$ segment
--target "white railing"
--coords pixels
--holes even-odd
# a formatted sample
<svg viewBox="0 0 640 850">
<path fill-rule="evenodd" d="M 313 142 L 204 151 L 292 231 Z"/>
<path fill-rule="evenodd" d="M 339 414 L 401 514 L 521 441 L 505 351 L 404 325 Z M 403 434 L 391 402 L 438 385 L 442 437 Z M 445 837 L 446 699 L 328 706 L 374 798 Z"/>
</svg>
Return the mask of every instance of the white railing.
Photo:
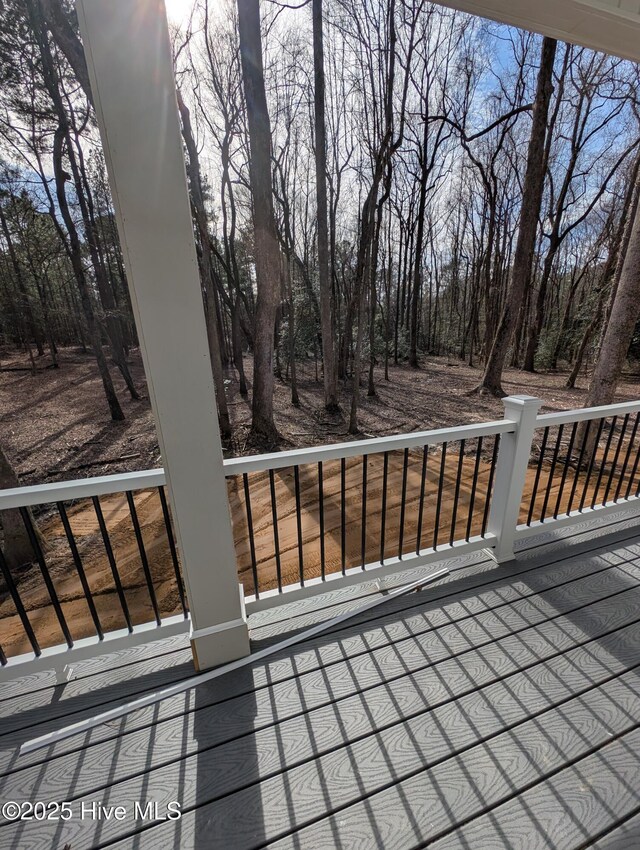
<svg viewBox="0 0 640 850">
<path fill-rule="evenodd" d="M 71 665 L 101 654 L 188 632 L 190 625 L 166 496 L 164 470 L 157 469 L 74 481 L 22 487 L 0 491 L 0 512 L 13 511 L 19 515 L 34 551 L 30 585 L 25 588 L 0 549 L 0 578 L 15 610 L 14 619 L 22 624 L 23 638 L 20 643 L 31 647 L 29 652 L 12 652 L 7 659 L 3 652 L 0 682 L 23 672 L 55 669 L 58 681 L 66 680 L 71 672 Z M 110 579 L 108 590 L 109 605 L 100 604 L 105 597 L 104 586 L 96 594 L 91 586 L 97 558 L 95 551 L 88 557 L 84 554 L 77 523 L 96 526 L 90 540 L 102 539 L 100 557 L 102 570 Z M 157 595 L 159 582 L 153 572 L 160 553 L 166 563 L 169 579 L 178 591 L 181 613 L 165 612 Z M 135 577 L 122 575 L 123 559 L 113 538 L 114 525 L 122 521 L 122 513 L 130 522 L 130 544 L 135 562 Z M 75 574 L 78 581 L 78 595 L 71 602 L 87 604 L 79 624 L 77 610 L 69 616 L 70 601 L 61 595 L 53 572 L 64 572 L 66 580 Z M 154 501 L 153 539 L 145 542 L 144 521 L 141 517 L 142 499 L 145 504 Z M 40 633 L 44 629 L 49 637 L 52 631 L 60 631 L 67 643 L 44 647 Z M 45 624 L 40 600 L 41 582 L 47 590 L 50 604 L 44 607 Z M 67 568 L 60 571 L 61 553 L 50 550 L 51 537 L 54 549 L 64 539 L 63 566 Z M 34 520 L 30 508 L 46 507 L 44 517 Z M 2 626 L 4 618 L 0 618 L 0 647 L 3 643 Z M 73 638 L 74 625 L 81 636 Z M 38 627 L 33 626 L 31 619 L 38 619 Z"/>
<path fill-rule="evenodd" d="M 605 516 L 626 506 L 636 508 L 640 493 L 640 401 L 622 403 L 540 415 L 536 419 L 532 445 L 537 434 L 541 449 L 546 445 L 546 453 L 539 452 L 536 472 L 533 478 L 534 489 L 529 498 L 527 522 L 519 522 L 514 531 L 514 539 L 522 539 L 539 532 L 542 527 L 562 528 L 592 515 Z M 558 486 L 554 500 L 548 500 L 546 514 L 533 520 L 531 508 L 533 502 L 549 489 L 549 482 Z M 550 465 L 550 473 L 545 490 L 538 471 L 546 460 Z M 562 462 L 562 447 L 576 462 L 575 466 Z M 594 442 L 593 452 L 583 450 L 588 447 Z"/>
<path fill-rule="evenodd" d="M 490 422 L 398 435 L 300 449 L 224 460 L 225 473 L 228 477 L 246 473 L 279 469 L 313 463 L 324 462 L 400 450 L 439 445 L 444 443 L 502 434 L 514 431 L 514 423 L 506 419 Z"/>
<path fill-rule="evenodd" d="M 238 567 L 248 612 L 431 563 L 455 553 L 486 549 L 501 563 L 514 557 L 514 542 L 549 526 L 560 528 L 593 514 L 603 515 L 638 502 L 640 480 L 640 401 L 537 416 L 540 400 L 527 397 L 505 398 L 505 419 L 490 422 L 223 461 L 231 502 Z M 32 507 L 52 506 L 39 523 L 45 536 L 52 516 L 70 543 L 66 574 L 91 572 L 91 566 L 73 534 L 74 511 L 88 501 L 98 513 L 103 500 L 116 499 L 97 526 L 105 547 L 104 560 L 117 584 L 108 591 L 125 603 L 134 590 L 119 575 L 119 555 L 110 544 L 109 516 L 118 517 L 128 509 L 131 520 L 131 546 L 138 547 L 140 580 L 137 591 L 146 584 L 152 616 L 123 628 L 104 629 L 64 644 L 4 657 L 0 680 L 36 669 L 55 669 L 62 679 L 74 662 L 109 651 L 188 631 L 190 626 L 180 578 L 169 513 L 164 496 L 165 475 L 161 469 L 0 491 L 0 511 L 17 510 L 28 524 Z M 177 614 L 160 610 L 154 595 L 155 541 L 146 542 L 138 515 L 145 494 L 157 495 L 155 527 L 166 535 L 164 559 L 173 558 L 171 579 L 180 590 L 184 610 Z M 3 559 L 1 564 L 6 594 L 12 597 L 18 618 L 32 629 L 22 570 L 18 581 Z M 59 622 L 70 603 L 54 594 L 61 570 L 49 572 L 49 551 L 36 552 L 33 570 L 41 571 Z M 86 574 L 83 586 L 88 604 L 92 592 Z M 589 463 L 574 462 L 588 455 Z"/>
</svg>

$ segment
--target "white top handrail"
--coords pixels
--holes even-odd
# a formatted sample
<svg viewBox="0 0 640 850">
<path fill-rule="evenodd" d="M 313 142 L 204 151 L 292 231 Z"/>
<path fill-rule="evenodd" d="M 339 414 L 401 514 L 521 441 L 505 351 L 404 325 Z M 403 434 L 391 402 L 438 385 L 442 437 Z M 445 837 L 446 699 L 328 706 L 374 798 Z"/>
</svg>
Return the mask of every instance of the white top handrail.
<svg viewBox="0 0 640 850">
<path fill-rule="evenodd" d="M 513 432 L 516 426 L 509 419 L 490 422 L 342 443 L 224 460 L 225 477 L 244 473 L 289 467 L 303 464 L 377 453 L 491 435 Z M 166 483 L 164 468 L 149 470 L 0 490 L 0 510 L 12 509 L 92 497 L 162 486 Z"/>
<path fill-rule="evenodd" d="M 454 441 L 514 432 L 516 424 L 509 419 L 441 429 L 355 441 L 245 457 L 224 460 L 225 473 L 227 477 L 240 474 L 294 466 L 317 462 L 371 454 Z"/>
<path fill-rule="evenodd" d="M 53 483 L 20 487 L 0 491 L 0 510 L 38 505 L 124 492 L 130 490 L 136 490 L 159 487 L 166 483 L 164 469 L 158 469 L 126 473 Z"/>
<path fill-rule="evenodd" d="M 454 441 L 515 432 L 515 422 L 503 420 L 382 437 L 230 459 L 223 460 L 226 477 L 247 473 L 289 467 L 322 461 L 327 461 Z M 32 506 L 70 500 L 163 486 L 166 482 L 164 469 L 156 469 L 0 490 L 0 510 Z M 544 414 L 537 417 L 535 425 L 539 428 L 640 412 L 640 400 L 603 406 Z"/>
<path fill-rule="evenodd" d="M 562 411 L 538 416 L 536 422 L 536 427 L 549 427 L 562 424 L 566 424 L 600 418 L 618 416 L 640 412 L 640 400 L 636 401 L 628 402 L 567 411 Z"/>
</svg>

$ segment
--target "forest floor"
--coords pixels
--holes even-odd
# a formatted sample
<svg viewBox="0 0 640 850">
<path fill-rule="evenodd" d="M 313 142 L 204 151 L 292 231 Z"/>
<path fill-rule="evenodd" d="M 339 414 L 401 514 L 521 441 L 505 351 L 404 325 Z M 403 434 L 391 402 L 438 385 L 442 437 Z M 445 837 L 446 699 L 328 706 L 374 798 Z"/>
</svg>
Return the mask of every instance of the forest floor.
<svg viewBox="0 0 640 850">
<path fill-rule="evenodd" d="M 38 373 L 31 376 L 24 353 L 0 349 L 0 439 L 24 485 L 111 474 L 153 468 L 162 464 L 139 351 L 131 352 L 130 370 L 143 398 L 138 401 L 131 400 L 115 367 L 111 371 L 126 419 L 120 423 L 111 422 L 93 357 L 71 348 L 60 352 L 60 369 L 50 369 L 48 356 L 37 360 Z M 385 382 L 382 369 L 375 370 L 377 397 L 368 398 L 366 385 L 362 387 L 359 420 L 362 436 L 380 436 L 452 426 L 501 418 L 503 408 L 501 400 L 488 396 L 467 395 L 480 380 L 481 370 L 444 357 L 427 357 L 417 371 L 403 365 L 389 368 L 390 380 Z M 276 378 L 274 403 L 276 424 L 281 437 L 280 447 L 289 449 L 348 440 L 347 422 L 350 399 L 350 388 L 342 388 L 340 401 L 344 415 L 328 415 L 322 404 L 322 385 L 316 378 L 313 362 L 298 363 L 299 408 L 290 404 L 290 385 Z M 574 390 L 564 388 L 567 372 L 531 374 L 507 368 L 503 384 L 506 393 L 535 395 L 543 399 L 543 413 L 582 406 L 586 396 L 587 379 L 581 375 Z M 249 438 L 251 404 L 240 396 L 235 372 L 229 371 L 227 388 L 234 435 L 224 454 L 228 456 L 246 455 L 256 451 Z M 618 390 L 619 401 L 640 398 L 640 375 L 627 375 Z M 248 383 L 251 388 L 252 364 L 249 357 L 245 361 Z"/>
<path fill-rule="evenodd" d="M 45 360 L 38 361 L 38 372 L 0 371 L 0 440 L 14 463 L 22 485 L 160 467 L 161 460 L 138 352 L 131 353 L 132 374 L 143 396 L 139 401 L 130 401 L 120 378 L 112 371 L 126 419 L 122 424 L 109 422 L 101 384 L 91 357 L 74 350 L 62 351 L 60 370 L 47 369 Z M 365 386 L 361 389 L 360 425 L 364 436 L 380 436 L 502 418 L 501 400 L 468 394 L 478 382 L 481 370 L 443 358 L 425 358 L 419 372 L 404 366 L 390 368 L 390 382 L 385 381 L 381 370 L 376 374 L 378 397 L 367 398 Z M 313 363 L 298 365 L 300 408 L 290 405 L 290 386 L 276 379 L 275 412 L 283 449 L 350 439 L 342 416 L 328 416 L 322 405 L 322 385 L 316 381 Z M 357 457 L 346 464 L 345 566 L 361 564 L 363 552 L 368 563 L 380 558 L 383 467 L 380 457 L 371 456 L 369 466 L 366 536 L 362 532 L 362 474 Z M 90 501 L 82 500 L 69 507 L 69 516 L 103 627 L 108 631 L 124 626 L 109 564 Z M 133 623 L 153 619 L 126 499 L 118 494 L 100 499 Z M 91 634 L 93 627 L 58 515 L 51 510 L 39 515 L 40 528 L 47 543 L 46 558 L 75 639 Z M 180 605 L 158 492 L 140 490 L 134 498 L 162 615 L 178 614 Z M 543 412 L 581 407 L 586 397 L 586 379 L 581 377 L 575 390 L 564 389 L 566 374 L 530 374 L 507 369 L 503 386 L 508 393 L 537 395 L 544 400 Z M 266 474 L 250 475 L 254 538 L 260 590 L 274 587 L 276 579 L 270 492 Z M 490 465 L 489 444 L 481 456 L 475 502 L 471 495 L 474 445 L 468 445 L 464 458 L 455 539 L 481 531 Z M 291 470 L 283 470 L 275 477 L 283 583 L 297 581 L 300 564 Z M 308 578 L 321 573 L 321 557 L 317 473 L 309 467 L 300 467 L 304 574 Z M 42 647 L 61 642 L 60 631 L 36 566 L 20 570 L 16 580 Z M 342 555 L 340 462 L 327 462 L 323 481 L 326 572 L 340 569 Z M 240 579 L 248 593 L 254 593 L 244 495 L 236 480 L 228 482 Z M 387 492 L 385 557 L 398 553 L 403 453 L 391 454 Z M 234 436 L 226 454 L 247 454 L 256 449 L 249 441 L 250 404 L 240 397 L 235 376 L 230 373 L 228 388 Z M 406 510 L 403 516 L 403 551 L 416 550 L 421 454 L 411 451 L 407 480 Z M 10 598 L 0 592 L 0 645 L 11 655 L 29 650 Z M 449 541 L 458 465 L 456 448 L 446 459 L 437 543 Z M 434 449 L 426 479 L 422 546 L 430 546 L 436 532 L 434 511 L 439 479 L 440 452 Z M 619 400 L 640 398 L 640 376 L 627 376 L 620 387 Z M 0 369 L 24 368 L 24 359 L 0 350 Z M 550 481 L 547 514 L 557 508 L 558 480 Z M 530 496 L 535 470 L 530 468 L 523 506 Z M 542 495 L 551 471 L 545 468 L 539 486 Z M 343 391 L 341 407 L 348 411 L 349 393 Z M 534 519 L 543 507 L 538 496 Z M 251 362 L 245 364 L 250 382 Z"/>
</svg>

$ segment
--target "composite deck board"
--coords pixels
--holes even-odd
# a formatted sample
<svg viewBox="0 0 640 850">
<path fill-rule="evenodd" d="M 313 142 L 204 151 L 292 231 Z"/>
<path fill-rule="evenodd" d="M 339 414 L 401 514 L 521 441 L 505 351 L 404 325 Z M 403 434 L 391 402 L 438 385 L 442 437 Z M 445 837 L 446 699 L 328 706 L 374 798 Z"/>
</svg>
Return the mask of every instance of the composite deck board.
<svg viewBox="0 0 640 850">
<path fill-rule="evenodd" d="M 354 836 L 361 847 L 409 848 L 434 839 L 454 828 L 460 822 L 478 816 L 573 760 L 589 755 L 593 748 L 608 743 L 612 736 L 640 729 L 640 705 L 633 688 L 624 682 L 609 684 L 612 694 L 595 691 L 525 723 L 463 753 L 432 764 L 430 757 L 432 727 L 427 717 L 422 724 L 408 724 L 394 734 L 371 739 L 263 783 L 257 794 L 254 788 L 190 813 L 180 822 L 181 831 L 189 846 L 206 847 L 205 833 L 220 846 L 257 847 L 261 841 L 277 848 L 354 846 Z M 335 813 L 318 821 L 317 795 L 322 795 L 325 808 Z M 295 804 L 278 807 L 278 801 L 286 800 L 292 787 L 296 789 Z M 494 848 L 497 842 L 480 840 L 469 847 Z M 154 837 L 151 831 L 148 843 L 141 845 L 150 847 Z M 287 837 L 277 842 L 278 836 L 289 833 Z"/>
<path fill-rule="evenodd" d="M 232 751 L 205 759 L 192 770 L 177 764 L 169 771 L 128 784 L 126 791 L 136 799 L 143 793 L 164 805 L 172 800 L 179 782 L 184 809 L 193 807 L 178 825 L 187 846 L 256 847 L 256 836 L 268 842 L 317 818 L 319 796 L 325 809 L 344 810 L 348 825 L 357 821 L 352 802 L 372 795 L 412 774 L 423 774 L 429 768 L 429 777 L 418 779 L 421 796 L 425 782 L 440 781 L 446 786 L 456 777 L 464 795 L 464 770 L 467 760 L 482 782 L 490 781 L 493 772 L 486 767 L 493 750 L 512 759 L 514 749 L 522 764 L 518 773 L 511 764 L 508 773 L 510 781 L 523 783 L 580 752 L 640 723 L 640 709 L 635 690 L 639 674 L 635 669 L 608 681 L 606 694 L 594 683 L 583 696 L 565 694 L 559 709 L 542 697 L 530 713 L 513 699 L 508 687 L 496 688 L 473 701 L 467 699 L 441 710 L 389 726 L 375 735 L 369 734 L 346 746 L 336 747 L 323 755 L 313 754 L 297 767 L 254 778 L 254 783 L 229 796 L 224 781 L 238 769 Z M 95 839 L 96 824 L 76 823 L 65 836 L 70 845 L 90 846 Z M 167 825 L 139 838 L 141 848 L 170 842 L 164 833 L 175 835 L 176 825 Z M 30 831 L 30 846 L 45 848 L 51 832 L 43 827 Z M 319 836 L 312 829 L 303 841 L 304 846 L 328 847 L 325 827 Z M 114 824 L 101 828 L 101 839 L 122 833 L 122 825 Z M 506 795 L 504 784 L 492 786 L 495 801 Z M 535 696 L 538 689 L 528 692 L 521 680 L 521 697 Z M 290 789 L 295 789 L 295 803 L 288 807 L 282 803 L 291 797 Z M 124 799 L 116 788 L 105 800 Z M 203 823 L 208 825 L 198 842 L 195 837 Z M 452 768 L 452 754 L 465 752 Z M 244 763 L 245 769 L 255 763 L 255 754 Z M 376 797 L 370 804 L 382 812 Z M 196 807 L 197 801 L 216 801 Z M 476 796 L 466 802 L 468 812 Z M 478 739 L 490 742 L 479 747 Z M 514 742 L 523 742 L 521 752 Z M 262 812 L 270 812 L 266 823 Z M 16 842 L 21 833 L 16 827 Z M 454 817 L 451 805 L 448 817 Z"/>
<path fill-rule="evenodd" d="M 640 729 L 636 729 L 604 746 L 592 755 L 566 767 L 551 779 L 539 783 L 527 791 L 458 830 L 433 846 L 434 850 L 452 850 L 461 846 L 484 847 L 506 846 L 519 850 L 571 850 L 588 844 L 590 836 L 597 834 L 637 809 L 639 793 L 637 779 L 640 769 Z"/>
<path fill-rule="evenodd" d="M 640 845 L 640 803 L 637 811 L 632 817 L 626 819 L 609 830 L 603 835 L 588 844 L 589 850 L 636 850 Z"/>
<path fill-rule="evenodd" d="M 240 692 L 234 689 L 239 679 L 241 688 L 252 690 L 341 659 L 354 656 L 411 634 L 413 627 L 422 632 L 432 624 L 456 618 L 443 602 L 445 592 L 456 599 L 455 605 L 465 609 L 468 616 L 508 600 L 533 594 L 557 583 L 568 581 L 577 575 L 585 575 L 606 569 L 616 562 L 623 564 L 633 556 L 624 540 L 618 540 L 615 550 L 598 550 L 587 559 L 579 555 L 555 563 L 553 571 L 540 569 L 537 563 L 528 569 L 509 572 L 493 569 L 499 577 L 482 585 L 487 589 L 480 594 L 472 576 L 433 591 L 403 598 L 402 618 L 393 610 L 387 612 L 395 600 L 384 606 L 384 615 L 354 625 L 349 622 L 333 634 L 333 641 L 324 636 L 273 659 L 255 671 L 250 681 L 244 673 L 226 678 L 224 691 L 227 696 Z M 26 738 L 32 736 L 31 727 L 44 721 L 53 727 L 60 716 L 78 719 L 135 694 L 163 684 L 167 676 L 173 681 L 190 676 L 192 671 L 183 656 L 175 656 L 184 666 L 176 665 L 173 678 L 170 671 L 153 673 L 157 665 L 164 667 L 167 658 L 149 660 L 109 677 L 103 690 L 94 679 L 89 689 L 83 679 L 57 689 L 59 696 L 48 705 L 46 693 L 5 701 L 5 713 L 14 715 L 13 720 L 2 721 L 2 730 L 14 736 L 19 729 L 24 729 Z M 371 626 L 365 632 L 361 626 L 367 623 Z"/>
<path fill-rule="evenodd" d="M 419 594 L 411 594 L 263 662 L 25 758 L 16 756 L 20 742 L 189 674 L 186 638 L 145 648 L 87 664 L 78 679 L 62 687 L 48 688 L 44 676 L 23 680 L 0 698 L 0 792 L 2 799 L 61 799 L 131 805 L 133 800 L 181 801 L 186 812 L 181 820 L 159 823 L 74 820 L 58 826 L 33 822 L 20 825 L 0 823 L 0 849 L 139 847 L 413 847 L 435 840 L 434 847 L 574 847 L 591 845 L 608 850 L 637 846 L 640 792 L 635 781 L 640 755 L 640 543 L 636 517 L 626 514 L 561 530 L 548 529 L 519 545 L 518 561 L 499 569 L 481 554 L 452 562 L 452 574 Z M 365 585 L 341 598 L 338 588 L 320 597 L 252 615 L 249 622 L 258 645 L 355 605 L 374 591 Z M 576 769 L 594 777 L 576 792 Z"/>
<path fill-rule="evenodd" d="M 546 591 L 532 602 L 525 599 L 468 617 L 461 622 L 451 622 L 446 610 L 444 624 L 433 629 L 428 616 L 423 619 L 423 633 L 408 637 L 404 629 L 398 641 L 367 651 L 372 641 L 365 641 L 362 652 L 348 656 L 343 651 L 331 666 L 289 676 L 272 685 L 265 682 L 258 688 L 253 673 L 248 669 L 229 676 L 227 681 L 201 686 L 197 691 L 166 700 L 156 707 L 143 710 L 121 720 L 117 727 L 103 726 L 89 732 L 86 739 L 65 741 L 55 747 L 56 754 L 97 742 L 102 737 L 116 738 L 133 729 L 156 724 L 165 719 L 176 721 L 181 731 L 185 712 L 196 710 L 198 717 L 192 720 L 202 726 L 208 723 L 215 727 L 215 734 L 238 737 L 256 728 L 352 695 L 356 683 L 360 689 L 380 687 L 412 675 L 428 680 L 428 666 L 464 655 L 468 664 L 502 635 L 516 646 L 515 653 L 520 652 L 522 641 L 518 635 L 529 631 L 548 653 L 554 650 L 554 640 L 565 640 L 570 631 L 582 638 L 584 633 L 570 621 L 563 625 L 563 616 L 571 617 L 571 611 L 584 610 L 598 622 L 618 624 L 631 604 L 640 604 L 640 589 L 636 579 L 623 570 L 637 568 L 626 565 L 608 569 Z M 19 769 L 14 750 L 0 750 L 4 771 Z M 38 751 L 20 760 L 20 764 L 41 763 L 45 755 Z M 619 601 L 629 587 L 635 588 L 626 605 Z M 501 657 L 509 652 L 510 642 L 502 650 L 501 640 L 496 644 Z M 42 724 L 40 731 L 59 726 L 59 722 Z M 27 739 L 34 734 L 31 725 L 19 740 Z M 45 757 L 50 759 L 55 753 L 49 750 Z"/>
<path fill-rule="evenodd" d="M 426 702 L 424 696 L 423 689 L 417 688 L 415 691 L 415 700 L 416 706 L 421 706 L 424 711 Z M 86 769 L 93 772 L 94 768 L 94 763 L 89 753 L 87 759 L 77 766 L 78 770 Z M 442 680 L 441 685 L 444 692 L 442 702 L 449 701 L 445 698 L 451 694 L 447 684 L 451 679 L 451 672 L 446 678 L 446 682 Z M 353 705 L 344 712 L 343 722 L 357 714 L 357 707 Z M 161 758 L 162 748 L 162 741 L 156 741 L 152 749 L 152 755 L 158 754 L 158 758 Z M 327 726 L 328 733 L 335 738 L 336 720 L 335 715 Z M 361 715 L 367 715 L 367 701 L 362 701 L 359 709 Z M 465 668 L 461 667 L 458 672 L 463 681 L 468 679 Z M 397 700 L 392 697 L 390 701 L 391 708 L 396 708 L 397 714 L 399 704 Z M 174 791 L 177 782 L 175 774 L 168 787 Z M 123 793 L 127 790 L 122 786 L 123 796 L 119 799 L 128 800 L 132 799 L 127 793 Z M 3 830 L 0 830 L 0 846 L 4 846 L 3 842 L 8 840 L 3 835 Z M 16 845 L 14 841 L 10 841 L 6 846 L 21 846 L 20 842 Z M 148 763 L 150 755 L 148 749 L 144 754 Z M 121 742 L 123 752 L 130 749 L 122 742 Z M 148 789 L 149 777 L 145 781 L 142 786 Z M 473 686 L 470 688 L 466 688 L 467 692 L 472 692 L 475 690 Z M 402 720 L 403 712 L 399 711 L 399 719 Z M 181 775 L 179 770 L 180 775 L 187 776 L 187 771 L 183 771 Z M 85 846 L 94 846 L 91 842 Z M 307 735 L 310 733 L 307 729 Z M 140 756 L 144 755 L 140 752 Z M 195 772 L 199 772 L 197 768 Z"/>
<path fill-rule="evenodd" d="M 220 743 L 215 731 L 209 731 L 208 715 L 192 717 L 188 729 L 179 724 L 158 724 L 121 739 L 123 752 L 116 765 L 112 764 L 113 745 L 107 742 L 14 773 L 6 777 L 1 786 L 3 797 L 14 800 L 30 800 L 35 784 L 42 795 L 52 795 L 62 786 L 72 798 L 90 795 L 138 775 L 147 786 L 156 782 L 171 787 L 170 777 L 178 770 L 188 773 L 198 770 L 209 772 L 208 791 L 213 796 L 225 794 L 363 737 L 396 726 L 413 717 L 432 722 L 427 716 L 432 709 L 422 694 L 403 694 L 398 697 L 394 691 L 383 701 L 378 699 L 376 711 L 367 712 L 366 702 L 355 697 L 262 729 L 254 734 Z M 465 711 L 472 717 L 477 700 L 500 703 L 505 718 L 517 711 L 518 705 L 510 707 L 510 692 L 517 693 L 525 719 L 535 711 L 534 705 L 546 706 L 593 686 L 625 671 L 633 661 L 640 636 L 640 621 L 606 637 L 550 661 L 531 666 L 525 674 L 516 674 L 483 689 L 479 698 L 474 691 L 461 699 Z M 459 712 L 455 702 L 445 700 L 435 715 L 439 723 Z M 147 765 L 140 765 L 140 753 L 157 751 L 152 775 L 147 776 Z M 134 782 L 115 791 L 128 795 L 133 792 Z M 461 670 L 458 675 L 464 690 L 465 681 Z M 313 738 L 308 737 L 310 723 L 313 727 Z M 394 710 L 394 697 L 401 710 Z M 90 764 L 90 771 L 83 771 L 84 764 Z M 459 726 L 463 718 L 458 718 L 454 723 Z"/>
<path fill-rule="evenodd" d="M 627 580 L 626 574 L 615 575 L 618 568 L 609 567 L 607 571 L 597 575 L 574 579 L 568 585 L 546 592 L 555 594 L 551 601 L 541 596 L 537 598 L 535 607 L 528 599 L 510 603 L 504 603 L 474 620 L 473 615 L 465 615 L 466 607 L 458 611 L 453 604 L 449 610 L 445 609 L 433 612 L 428 618 L 418 620 L 413 630 L 403 629 L 398 638 L 405 638 L 393 645 L 386 641 L 387 653 L 393 651 L 392 659 L 396 658 L 399 653 L 404 656 L 402 648 L 406 643 L 407 633 L 418 635 L 418 625 L 423 633 L 433 632 L 431 643 L 436 645 L 431 654 L 438 652 L 441 659 L 468 649 L 470 644 L 477 648 L 486 645 L 499 636 L 500 631 L 507 633 L 509 623 L 512 629 L 527 627 L 537 621 L 541 622 L 549 615 L 554 616 L 569 605 L 584 604 L 591 596 L 598 600 L 603 589 L 617 593 L 620 580 L 623 588 Z M 251 700 L 255 705 L 258 695 L 255 677 L 248 677 L 243 681 L 239 676 L 221 690 L 212 689 L 200 698 L 195 706 L 200 717 L 204 717 L 204 710 L 220 701 L 224 697 L 230 699 L 236 693 L 251 694 Z M 333 659 L 334 665 L 344 672 L 345 664 L 339 664 L 345 656 L 350 658 L 349 664 L 354 665 L 358 660 L 370 662 L 369 652 L 376 642 L 371 638 L 356 648 L 353 644 L 348 647 L 352 655 L 343 650 L 337 658 Z M 172 722 L 173 716 L 164 719 L 155 717 L 158 730 L 144 733 L 162 735 L 163 728 Z M 20 765 L 27 765 L 31 762 L 40 763 L 43 758 L 43 753 L 35 753 L 20 760 Z M 477 635 L 475 644 L 465 637 L 465 629 Z M 185 696 L 175 697 L 174 701 L 183 711 Z M 62 742 L 59 747 L 78 747 L 78 741 Z M 279 680 L 283 685 L 296 680 L 290 675 Z M 47 759 L 52 759 L 58 752 L 58 746 L 55 751 L 49 750 L 46 754 Z M 115 730 L 111 729 L 111 736 L 125 732 L 124 727 L 120 727 Z M 330 666 L 324 670 L 324 676 L 336 675 Z M 111 727 L 103 727 L 91 733 L 92 737 L 99 731 L 108 732 Z M 448 624 L 446 630 L 437 627 L 439 622 Z M 130 717 L 137 720 L 142 712 L 138 712 Z M 168 700 L 159 707 L 165 711 Z M 91 743 L 95 745 L 97 738 L 91 737 Z M 19 768 L 13 758 L 13 769 Z M 528 612 L 528 620 L 523 620 L 523 615 Z M 309 662 L 316 658 L 315 654 L 309 657 Z M 267 683 L 263 680 L 261 683 L 263 690 Z M 10 765 L 5 763 L 5 770 L 11 769 Z M 478 632 L 478 628 L 485 621 L 482 630 Z M 268 688 L 267 699 L 269 699 L 271 691 Z M 497 619 L 499 626 L 492 627 Z M 407 664 L 408 658 L 404 657 L 403 662 Z M 109 746 L 104 748 L 108 754 Z M 193 695 L 186 695 L 187 700 Z M 240 705 L 238 700 L 234 706 Z M 148 715 L 153 712 L 149 708 Z M 456 614 L 459 618 L 456 624 Z"/>
</svg>

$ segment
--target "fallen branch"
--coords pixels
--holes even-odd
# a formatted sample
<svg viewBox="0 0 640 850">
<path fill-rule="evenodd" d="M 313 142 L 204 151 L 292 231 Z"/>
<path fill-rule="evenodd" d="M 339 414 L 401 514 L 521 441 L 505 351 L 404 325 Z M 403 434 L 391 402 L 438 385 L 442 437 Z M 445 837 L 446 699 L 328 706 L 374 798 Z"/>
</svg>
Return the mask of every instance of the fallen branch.
<svg viewBox="0 0 640 850">
<path fill-rule="evenodd" d="M 106 465 L 125 461 L 138 458 L 141 456 L 139 452 L 129 454 L 117 457 L 90 461 L 64 469 L 51 472 L 48 474 L 58 474 L 80 470 L 100 465 Z"/>
<path fill-rule="evenodd" d="M 34 373 L 38 371 L 43 371 L 38 369 L 33 369 L 30 367 L 0 367 L 0 372 L 25 372 Z"/>
</svg>

